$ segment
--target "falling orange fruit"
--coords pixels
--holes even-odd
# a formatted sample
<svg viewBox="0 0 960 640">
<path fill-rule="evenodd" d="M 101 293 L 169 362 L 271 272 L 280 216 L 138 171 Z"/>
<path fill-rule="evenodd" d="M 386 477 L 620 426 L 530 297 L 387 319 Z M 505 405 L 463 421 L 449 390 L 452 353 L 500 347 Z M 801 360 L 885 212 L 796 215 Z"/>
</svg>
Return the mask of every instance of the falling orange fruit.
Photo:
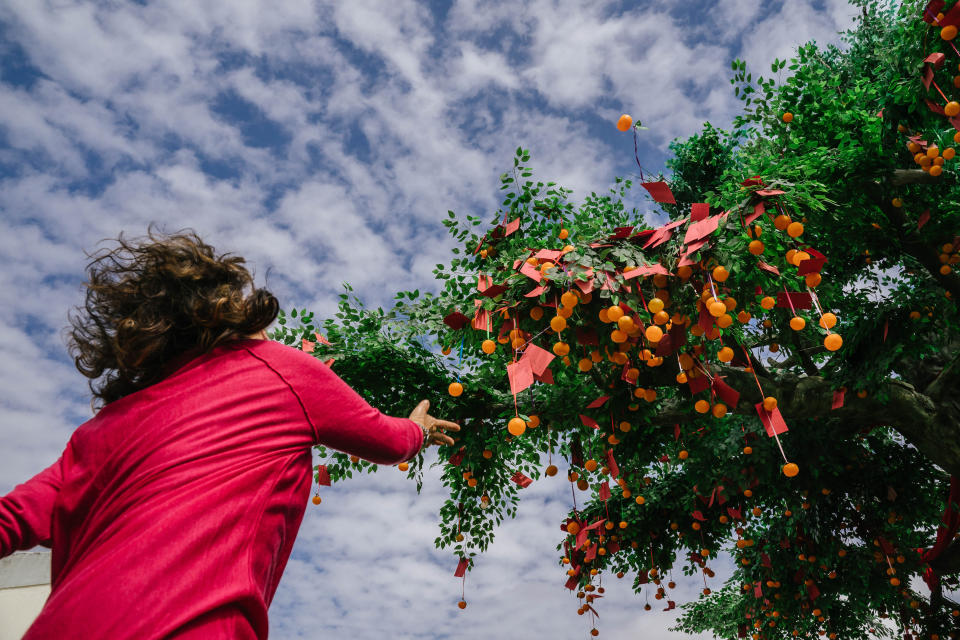
<svg viewBox="0 0 960 640">
<path fill-rule="evenodd" d="M 617 129 L 622 132 L 628 131 L 633 124 L 632 118 L 629 114 L 624 114 L 620 116 L 617 122 Z"/>
</svg>

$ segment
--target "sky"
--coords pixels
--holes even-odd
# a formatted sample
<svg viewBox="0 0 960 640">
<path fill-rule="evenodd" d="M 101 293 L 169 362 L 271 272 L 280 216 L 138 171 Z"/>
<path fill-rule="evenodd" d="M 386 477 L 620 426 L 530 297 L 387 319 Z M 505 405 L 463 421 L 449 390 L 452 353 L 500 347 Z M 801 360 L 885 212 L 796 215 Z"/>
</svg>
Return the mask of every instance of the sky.
<svg viewBox="0 0 960 640">
<path fill-rule="evenodd" d="M 622 112 L 643 120 L 639 157 L 646 170 L 662 171 L 670 140 L 697 132 L 704 121 L 727 127 L 739 108 L 730 84 L 730 61 L 739 56 L 761 73 L 807 40 L 835 44 L 855 10 L 840 0 L 765 2 L 738 0 L 698 3 L 585 0 L 315 1 L 305 0 L 155 1 L 6 0 L 0 4 L 0 398 L 0 496 L 55 461 L 75 428 L 91 417 L 88 386 L 66 353 L 67 312 L 82 302 L 86 254 L 108 246 L 117 235 L 142 236 L 152 221 L 169 233 L 189 226 L 219 251 L 245 256 L 259 285 L 274 291 L 284 308 L 309 308 L 321 317 L 331 314 L 344 281 L 369 305 L 387 304 L 398 289 L 437 290 L 432 267 L 450 259 L 452 246 L 440 222 L 448 210 L 490 218 L 499 204 L 498 176 L 508 168 L 517 145 L 531 150 L 535 178 L 573 188 L 573 201 L 635 173 L 632 138 L 613 126 Z M 323 505 L 309 508 L 271 611 L 271 638 L 314 638 L 342 632 L 354 638 L 485 639 L 492 637 L 588 637 L 589 625 L 564 583 L 556 552 L 561 519 L 569 507 L 569 485 L 558 475 L 525 488 L 516 519 L 505 523 L 466 581 L 467 609 L 456 608 L 462 590 L 451 554 L 433 549 L 443 495 L 436 469 L 427 474 L 422 494 L 396 470 L 386 469 L 323 491 Z M 676 612 L 642 611 L 644 600 L 614 578 L 599 609 L 600 638 L 690 638 L 667 630 Z M 694 599 L 703 585 L 679 576 L 678 600 Z M 653 213 L 638 197 L 641 213 Z"/>
</svg>

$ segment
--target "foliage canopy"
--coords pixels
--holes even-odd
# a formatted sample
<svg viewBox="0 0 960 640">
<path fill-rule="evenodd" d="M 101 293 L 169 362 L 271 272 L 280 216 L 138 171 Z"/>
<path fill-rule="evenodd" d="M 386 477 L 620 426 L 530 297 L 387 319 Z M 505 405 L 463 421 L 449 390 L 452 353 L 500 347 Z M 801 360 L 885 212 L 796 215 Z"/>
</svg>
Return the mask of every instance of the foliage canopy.
<svg viewBox="0 0 960 640">
<path fill-rule="evenodd" d="M 443 222 L 458 243 L 449 265 L 436 265 L 439 293 L 399 292 L 392 310 L 366 309 L 348 288 L 334 317 L 318 323 L 311 312 L 283 311 L 274 338 L 336 360 L 333 370 L 383 411 L 402 415 L 413 398 L 431 397 L 437 413 L 464 425 L 456 446 L 440 452 L 448 492 L 436 544 L 470 560 L 492 542 L 496 523 L 514 514 L 525 477 L 537 479 L 561 458 L 583 502 L 565 515 L 560 564 L 584 614 L 593 616 L 594 588 L 604 573 L 631 577 L 635 591 L 670 607 L 671 570 L 704 580 L 704 596 L 685 606 L 677 628 L 720 636 L 864 638 L 906 628 L 925 637 L 955 637 L 960 607 L 944 593 L 959 586 L 960 548 L 943 522 L 950 477 L 960 478 L 960 335 L 958 329 L 960 198 L 954 165 L 955 122 L 926 105 L 958 91 L 950 70 L 960 56 L 939 33 L 960 9 L 931 2 L 941 25 L 921 20 L 925 6 L 914 2 L 891 5 L 862 1 L 860 17 L 839 48 L 804 44 L 790 61 L 773 61 L 770 77 L 755 77 L 742 61 L 733 61 L 731 82 L 744 104 L 731 133 L 706 124 L 700 133 L 671 145 L 667 197 L 659 195 L 662 224 L 653 229 L 624 202 L 634 183 L 618 178 L 609 193 L 592 193 L 576 205 L 561 185 L 534 180 L 529 151 L 518 147 L 512 169 L 501 176 L 502 204 L 490 221 L 451 213 Z M 333 481 L 376 466 L 326 451 Z M 722 552 L 734 557 L 733 576 L 718 586 L 709 566 Z M 789 430 L 772 439 L 762 420 L 779 413 Z M 455 378 L 466 388 L 461 397 L 435 396 Z M 423 458 L 412 462 L 408 477 L 421 479 Z M 945 66 L 922 62 L 937 51 L 946 54 Z M 925 88 L 920 76 L 929 67 L 938 87 Z M 930 571 L 932 593 L 912 581 Z M 508 434 L 508 421 L 520 416 L 523 433 Z M 787 460 L 800 468 L 795 478 L 784 474 Z M 775 412 L 762 407 L 765 396 L 777 399 Z M 331 344 L 314 344 L 314 332 L 322 332 Z M 533 373 L 539 381 L 525 386 L 519 379 Z M 520 390 L 511 394 L 508 365 Z"/>
</svg>

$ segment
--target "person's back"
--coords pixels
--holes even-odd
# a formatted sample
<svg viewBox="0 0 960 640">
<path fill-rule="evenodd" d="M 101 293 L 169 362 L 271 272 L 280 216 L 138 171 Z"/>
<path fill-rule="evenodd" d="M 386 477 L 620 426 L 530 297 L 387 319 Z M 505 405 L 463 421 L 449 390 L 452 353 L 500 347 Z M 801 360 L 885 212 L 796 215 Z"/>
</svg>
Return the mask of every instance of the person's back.
<svg viewBox="0 0 960 640">
<path fill-rule="evenodd" d="M 311 446 L 319 443 L 381 463 L 396 463 L 414 456 L 424 444 L 423 428 L 410 420 L 386 416 L 369 406 L 323 363 L 296 349 L 266 340 L 233 338 L 202 354 L 196 348 L 167 360 L 148 385 L 112 401 L 76 430 L 59 461 L 0 500 L 0 557 L 38 543 L 53 546 L 51 597 L 24 639 L 113 638 L 266 638 L 268 633 L 267 612 L 303 517 L 312 481 Z"/>
</svg>

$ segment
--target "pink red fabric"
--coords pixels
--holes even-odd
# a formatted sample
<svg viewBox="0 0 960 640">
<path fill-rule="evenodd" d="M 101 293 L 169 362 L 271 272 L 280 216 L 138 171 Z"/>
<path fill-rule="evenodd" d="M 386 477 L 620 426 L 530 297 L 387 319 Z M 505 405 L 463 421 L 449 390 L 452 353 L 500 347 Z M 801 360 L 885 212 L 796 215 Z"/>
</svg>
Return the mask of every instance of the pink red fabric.
<svg viewBox="0 0 960 640">
<path fill-rule="evenodd" d="M 954 539 L 960 525 L 960 512 L 954 507 L 960 503 L 960 478 L 951 475 L 951 486 L 946 508 L 942 520 L 943 524 L 938 528 L 937 535 L 934 545 L 929 549 L 917 549 L 921 556 L 921 562 L 929 564 L 937 560 Z M 931 590 L 936 590 L 939 585 L 940 577 L 932 567 L 928 566 L 924 572 L 923 579 Z"/>
<path fill-rule="evenodd" d="M 52 592 L 25 640 L 55 639 L 263 639 L 268 635 L 267 611 L 287 561 L 308 500 L 312 481 L 311 447 L 318 443 L 385 465 L 413 458 L 423 442 L 421 429 L 410 420 L 388 417 L 370 406 L 324 364 L 299 350 L 271 341 L 240 340 L 202 355 L 186 354 L 170 365 L 163 381 L 109 404 L 75 431 L 58 461 L 0 499 L 0 557 L 40 544 L 52 548 Z"/>
</svg>

